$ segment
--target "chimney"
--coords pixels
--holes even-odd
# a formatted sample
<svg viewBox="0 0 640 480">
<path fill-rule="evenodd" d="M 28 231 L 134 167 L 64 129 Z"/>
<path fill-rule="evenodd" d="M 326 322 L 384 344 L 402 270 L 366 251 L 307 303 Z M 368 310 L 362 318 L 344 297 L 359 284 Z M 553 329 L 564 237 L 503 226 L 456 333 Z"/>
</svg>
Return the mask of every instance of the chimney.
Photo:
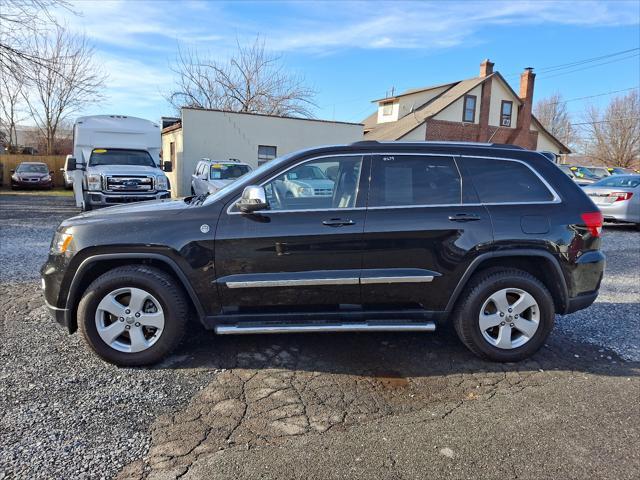
<svg viewBox="0 0 640 480">
<path fill-rule="evenodd" d="M 480 77 L 486 77 L 491 74 L 493 73 L 493 69 L 494 65 L 489 59 L 485 59 L 480 65 Z"/>
<path fill-rule="evenodd" d="M 518 123 L 523 132 L 529 132 L 531 123 L 532 108 L 534 87 L 535 74 L 532 67 L 527 67 L 521 75 L 520 78 L 520 91 L 519 95 L 521 100 L 523 103 L 518 115 Z"/>
</svg>

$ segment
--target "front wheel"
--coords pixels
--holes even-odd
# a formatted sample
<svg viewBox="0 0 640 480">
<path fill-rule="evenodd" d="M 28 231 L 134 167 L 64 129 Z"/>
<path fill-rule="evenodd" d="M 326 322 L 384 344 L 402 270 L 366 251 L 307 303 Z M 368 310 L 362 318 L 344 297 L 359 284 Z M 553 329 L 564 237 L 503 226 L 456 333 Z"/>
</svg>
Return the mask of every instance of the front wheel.
<svg viewBox="0 0 640 480">
<path fill-rule="evenodd" d="M 473 276 L 453 314 L 453 324 L 460 339 L 472 352 L 483 358 L 495 361 L 506 362 L 519 361 L 533 355 L 544 343 L 554 326 L 555 310 L 552 296 L 543 283 L 527 272 L 514 269 L 490 269 Z"/>
<path fill-rule="evenodd" d="M 188 317 L 188 306 L 184 295 L 172 277 L 161 271 L 151 267 L 140 265 L 133 265 L 113 269 L 97 278 L 87 289 L 78 306 L 78 324 L 80 332 L 94 352 L 108 362 L 121 366 L 138 366 L 156 363 L 164 358 L 179 345 L 184 335 Z"/>
</svg>

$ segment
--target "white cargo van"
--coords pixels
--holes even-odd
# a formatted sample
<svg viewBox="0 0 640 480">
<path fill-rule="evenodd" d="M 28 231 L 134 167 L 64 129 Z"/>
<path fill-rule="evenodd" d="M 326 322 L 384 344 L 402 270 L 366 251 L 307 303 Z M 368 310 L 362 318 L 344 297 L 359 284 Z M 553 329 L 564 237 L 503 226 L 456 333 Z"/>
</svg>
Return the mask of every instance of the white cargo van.
<svg viewBox="0 0 640 480">
<path fill-rule="evenodd" d="M 76 204 L 84 210 L 138 201 L 170 198 L 169 181 L 163 171 L 171 171 L 171 165 L 168 161 L 161 165 L 160 153 L 161 147 L 160 126 L 150 121 L 138 118 L 118 115 L 99 115 L 79 117 L 74 124 L 73 155 L 67 162 L 66 168 L 73 178 L 73 187 Z"/>
</svg>

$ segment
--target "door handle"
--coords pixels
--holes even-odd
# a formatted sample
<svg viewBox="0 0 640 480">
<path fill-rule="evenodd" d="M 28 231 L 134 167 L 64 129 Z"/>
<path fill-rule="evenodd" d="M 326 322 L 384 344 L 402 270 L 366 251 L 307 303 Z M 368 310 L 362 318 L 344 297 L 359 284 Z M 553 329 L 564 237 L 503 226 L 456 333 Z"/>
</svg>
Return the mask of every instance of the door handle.
<svg viewBox="0 0 640 480">
<path fill-rule="evenodd" d="M 356 223 L 352 220 L 348 219 L 333 218 L 331 219 L 321 221 L 323 225 L 328 226 L 335 227 L 353 225 Z"/>
<path fill-rule="evenodd" d="M 447 218 L 451 221 L 460 222 L 480 221 L 480 216 L 475 214 L 459 213 L 458 214 L 452 215 Z"/>
</svg>

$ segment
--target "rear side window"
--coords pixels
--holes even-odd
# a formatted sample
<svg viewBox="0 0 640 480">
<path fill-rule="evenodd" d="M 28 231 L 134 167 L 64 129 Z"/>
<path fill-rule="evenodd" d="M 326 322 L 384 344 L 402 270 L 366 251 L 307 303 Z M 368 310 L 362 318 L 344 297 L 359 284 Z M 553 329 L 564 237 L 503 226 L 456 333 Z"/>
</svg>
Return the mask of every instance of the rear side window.
<svg viewBox="0 0 640 480">
<path fill-rule="evenodd" d="M 411 155 L 403 155 L 385 156 L 373 157 L 369 198 L 368 206 L 373 207 L 461 204 L 461 179 L 457 168 L 452 158 Z"/>
<path fill-rule="evenodd" d="M 472 158 L 464 158 L 463 163 L 466 173 L 470 176 L 482 203 L 540 202 L 551 201 L 555 198 L 551 192 L 534 172 L 527 166 L 515 161 Z"/>
</svg>

